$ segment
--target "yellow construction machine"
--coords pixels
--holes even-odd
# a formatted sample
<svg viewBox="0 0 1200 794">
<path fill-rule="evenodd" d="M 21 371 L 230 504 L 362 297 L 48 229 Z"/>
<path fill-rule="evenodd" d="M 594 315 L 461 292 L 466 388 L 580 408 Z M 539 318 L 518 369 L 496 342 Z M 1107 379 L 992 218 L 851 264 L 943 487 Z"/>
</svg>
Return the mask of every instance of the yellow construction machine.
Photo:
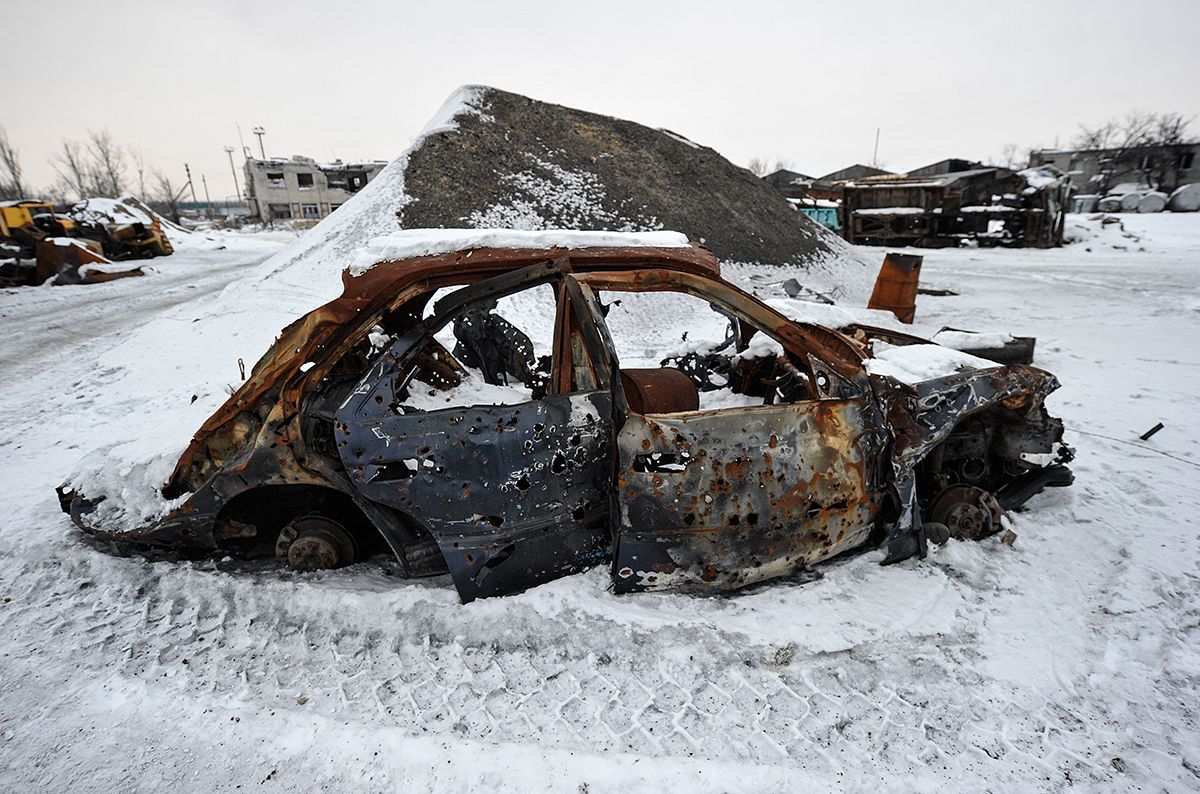
<svg viewBox="0 0 1200 794">
<path fill-rule="evenodd" d="M 156 215 L 139 203 L 126 199 L 87 199 L 71 209 L 71 217 L 57 214 L 51 204 L 32 200 L 0 201 L 0 286 L 36 285 L 52 279 L 55 284 L 96 283 L 122 277 L 143 275 L 140 269 L 107 269 L 100 267 L 118 260 L 139 259 L 170 255 L 173 249 Z"/>
</svg>

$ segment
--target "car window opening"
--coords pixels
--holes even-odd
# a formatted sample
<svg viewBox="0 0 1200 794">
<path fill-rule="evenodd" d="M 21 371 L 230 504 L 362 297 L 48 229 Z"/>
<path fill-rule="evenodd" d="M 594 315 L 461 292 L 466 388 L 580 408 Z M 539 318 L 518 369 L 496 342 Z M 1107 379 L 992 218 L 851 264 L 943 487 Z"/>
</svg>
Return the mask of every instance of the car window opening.
<svg viewBox="0 0 1200 794">
<path fill-rule="evenodd" d="M 681 291 L 617 292 L 603 290 L 596 295 L 619 361 L 628 403 L 635 413 L 672 413 L 690 410 L 711 410 L 779 404 L 816 399 L 806 365 L 771 336 L 712 302 Z M 695 389 L 694 405 L 689 405 L 689 397 L 682 393 L 684 380 L 671 373 L 682 373 Z M 661 396 L 669 390 L 671 398 Z"/>
</svg>

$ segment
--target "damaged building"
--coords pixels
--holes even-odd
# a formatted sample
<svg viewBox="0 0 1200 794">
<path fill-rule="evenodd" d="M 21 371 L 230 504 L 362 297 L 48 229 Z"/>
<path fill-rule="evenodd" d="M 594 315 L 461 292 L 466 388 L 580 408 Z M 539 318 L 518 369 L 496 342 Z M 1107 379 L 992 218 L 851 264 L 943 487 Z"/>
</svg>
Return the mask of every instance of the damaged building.
<svg viewBox="0 0 1200 794">
<path fill-rule="evenodd" d="M 246 158 L 244 169 L 246 194 L 252 217 L 264 220 L 285 220 L 294 219 L 318 221 L 334 211 L 361 189 L 387 165 L 386 161 L 373 161 L 344 163 L 340 160 L 324 164 L 307 157 L 295 155 L 288 159 L 264 159 Z"/>
</svg>

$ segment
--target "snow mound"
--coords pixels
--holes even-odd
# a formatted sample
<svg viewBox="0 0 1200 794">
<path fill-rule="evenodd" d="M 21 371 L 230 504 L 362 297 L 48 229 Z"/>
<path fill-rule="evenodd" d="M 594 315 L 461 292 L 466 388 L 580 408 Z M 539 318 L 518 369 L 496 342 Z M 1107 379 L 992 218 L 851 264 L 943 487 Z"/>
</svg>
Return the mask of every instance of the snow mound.
<svg viewBox="0 0 1200 794">
<path fill-rule="evenodd" d="M 147 225 L 152 225 L 155 219 L 152 213 L 130 203 L 126 203 L 127 195 L 120 198 L 95 197 L 84 199 L 73 205 L 70 211 L 71 216 L 79 221 L 102 224 L 118 223 L 123 224 L 141 223 Z"/>
<path fill-rule="evenodd" d="M 654 129 L 633 122 L 543 102 L 492 88 L 472 87 L 471 102 L 475 112 L 457 117 L 454 129 L 431 132 L 406 161 L 405 183 L 410 199 L 399 212 L 403 228 L 501 227 L 527 230 L 588 229 L 635 232 L 675 229 L 709 248 L 723 262 L 799 265 L 822 274 L 830 285 L 867 293 L 874 272 L 843 240 L 793 209 L 779 192 L 712 150 L 673 132 Z"/>
<path fill-rule="evenodd" d="M 861 308 L 850 305 L 828 304 L 792 298 L 768 298 L 763 301 L 790 320 L 838 329 L 857 324 L 887 328 L 899 331 L 911 332 L 912 328 L 901 323 L 892 312 L 884 310 Z"/>
<path fill-rule="evenodd" d="M 1194 212 L 1200 210 L 1200 183 L 1191 183 L 1180 187 L 1173 191 L 1168 198 L 1167 207 L 1174 212 Z"/>
</svg>

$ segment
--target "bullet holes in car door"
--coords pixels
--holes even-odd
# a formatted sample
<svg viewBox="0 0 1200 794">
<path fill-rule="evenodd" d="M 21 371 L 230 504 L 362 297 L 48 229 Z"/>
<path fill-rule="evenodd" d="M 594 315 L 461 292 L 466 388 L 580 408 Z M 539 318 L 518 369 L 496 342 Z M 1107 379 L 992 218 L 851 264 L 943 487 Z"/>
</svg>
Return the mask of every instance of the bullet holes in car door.
<svg viewBox="0 0 1200 794">
<path fill-rule="evenodd" d="M 611 540 L 608 494 L 613 423 L 610 391 L 593 372 L 571 372 L 591 363 L 586 341 L 580 343 L 564 276 L 522 286 L 519 273 L 498 277 L 441 297 L 419 328 L 397 340 L 368 372 L 338 413 L 339 453 L 354 484 L 367 498 L 397 509 L 427 529 L 437 541 L 463 600 L 512 592 L 570 573 L 606 559 Z"/>
</svg>

